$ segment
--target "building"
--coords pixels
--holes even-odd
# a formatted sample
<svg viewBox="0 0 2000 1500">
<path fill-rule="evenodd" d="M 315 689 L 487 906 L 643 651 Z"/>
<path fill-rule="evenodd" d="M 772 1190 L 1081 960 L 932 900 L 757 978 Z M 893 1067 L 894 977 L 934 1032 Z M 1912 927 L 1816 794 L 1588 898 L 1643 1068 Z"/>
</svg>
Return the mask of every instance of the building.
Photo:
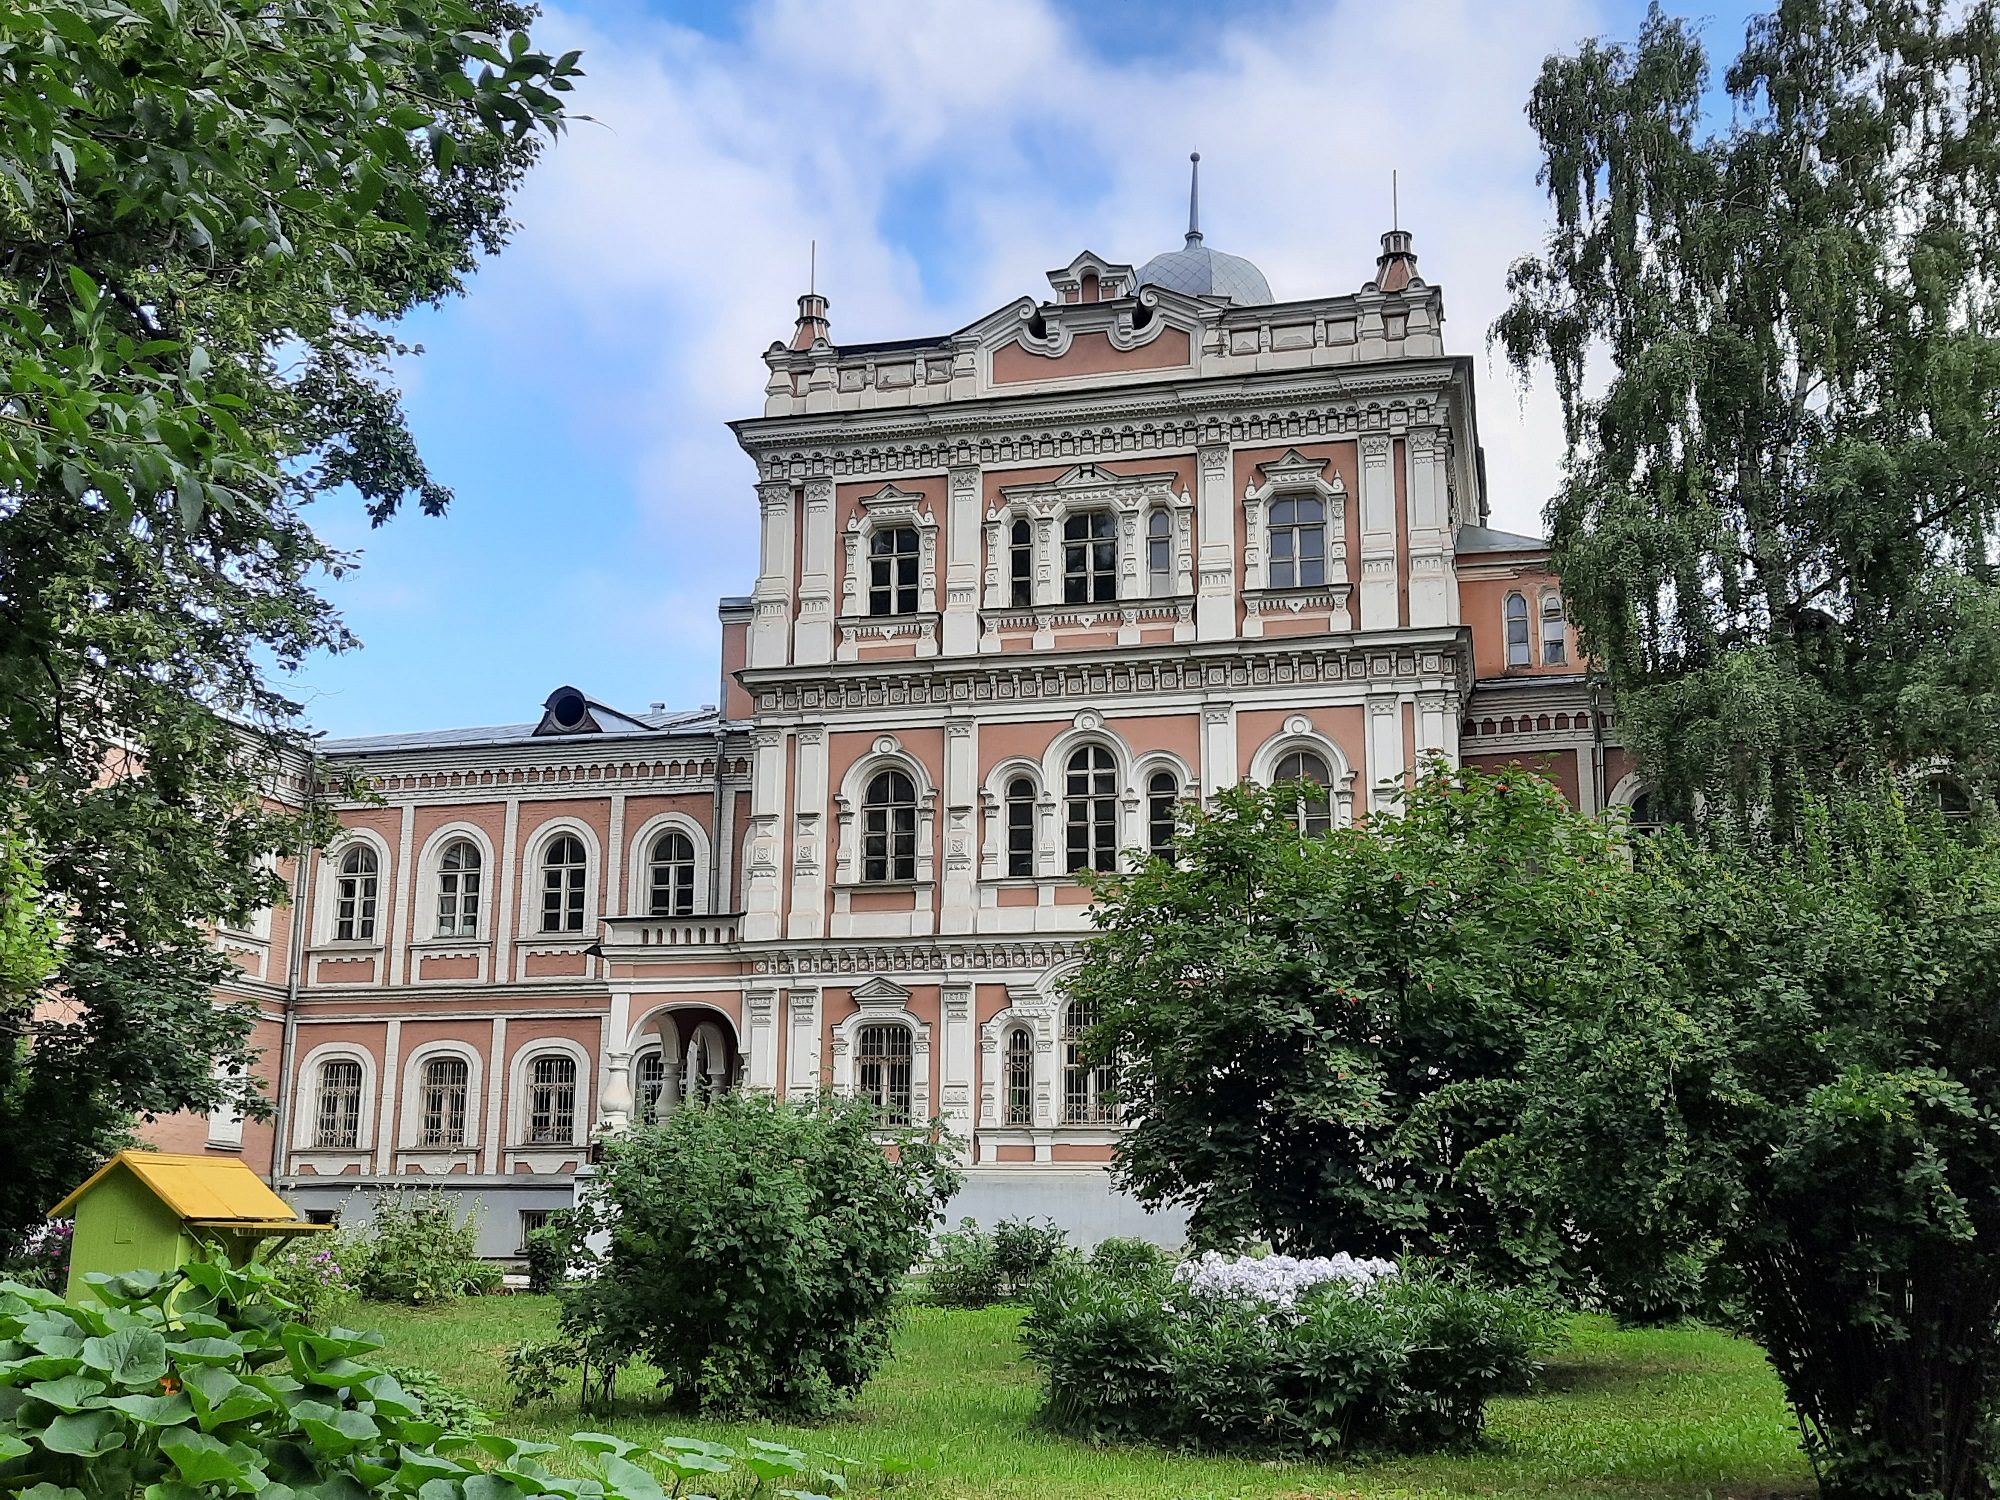
<svg viewBox="0 0 2000 1500">
<path fill-rule="evenodd" d="M 716 1087 L 867 1093 L 900 1118 L 942 1116 L 969 1145 L 965 1213 L 1055 1213 L 1080 1233 L 1179 1233 L 1112 1194 L 1103 1168 L 1118 1134 L 1097 1071 L 1077 1063 L 1061 983 L 1088 929 L 1087 896 L 1070 872 L 1172 847 L 1175 806 L 1240 781 L 1307 778 L 1327 788 L 1301 815 L 1314 828 L 1387 808 L 1422 756 L 1541 766 L 1586 810 L 1634 793 L 1629 765 L 1591 699 L 1543 542 L 1489 528 L 1471 358 L 1446 352 L 1442 291 L 1422 280 L 1409 233 L 1386 233 L 1372 279 L 1356 291 L 1279 302 L 1254 265 L 1208 248 L 1192 219 L 1185 244 L 1135 268 L 1087 252 L 1048 274 L 1049 297 L 1024 297 L 950 335 L 882 343 L 837 343 L 824 297 L 802 296 L 792 337 L 768 348 L 765 410 L 733 426 L 753 469 L 762 565 L 749 595 L 723 600 L 718 704 L 691 712 L 618 708 L 564 685 L 519 725 L 329 742 L 326 759 L 366 778 L 376 798 L 340 806 L 344 837 L 309 860 L 296 904 L 251 933 L 229 933 L 281 1087 L 278 1125 L 169 1121 L 162 1144 L 242 1152 L 308 1209 L 330 1210 L 357 1188 L 439 1180 L 483 1202 L 490 1253 L 507 1254 L 539 1215 L 566 1202 L 592 1137 Z"/>
</svg>

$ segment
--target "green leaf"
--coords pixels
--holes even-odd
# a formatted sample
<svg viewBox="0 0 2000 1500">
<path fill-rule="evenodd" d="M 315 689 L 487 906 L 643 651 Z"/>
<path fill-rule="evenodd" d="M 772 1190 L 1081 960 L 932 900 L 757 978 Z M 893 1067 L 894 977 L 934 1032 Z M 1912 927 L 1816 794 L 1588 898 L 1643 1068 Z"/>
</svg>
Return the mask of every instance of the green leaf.
<svg viewBox="0 0 2000 1500">
<path fill-rule="evenodd" d="M 491 1474 L 479 1473 L 467 1478 L 462 1485 L 464 1500 L 523 1500 L 521 1490 L 511 1482 Z"/>
<path fill-rule="evenodd" d="M 641 1446 L 612 1435 L 593 1431 L 572 1433 L 571 1444 L 590 1453 L 609 1453 L 622 1459 Z"/>
<path fill-rule="evenodd" d="M 32 1446 L 22 1439 L 10 1433 L 0 1432 L 0 1462 L 4 1462 L 24 1455 L 32 1451 Z"/>
<path fill-rule="evenodd" d="M 28 1387 L 29 1394 L 64 1411 L 77 1411 L 90 1402 L 90 1398 L 101 1395 L 107 1388 L 103 1382 L 81 1374 L 71 1374 L 52 1380 L 39 1381 Z"/>
<path fill-rule="evenodd" d="M 166 1341 L 160 1334 L 148 1328 L 123 1329 L 106 1337 L 87 1339 L 82 1346 L 81 1356 L 89 1367 L 108 1372 L 116 1383 L 127 1386 L 153 1386 L 166 1375 L 168 1366 Z"/>
<path fill-rule="evenodd" d="M 239 1446 L 226 1443 L 208 1434 L 181 1429 L 166 1432 L 160 1439 L 160 1450 L 173 1462 L 183 1479 L 192 1484 L 243 1481 L 250 1471 L 240 1456 Z"/>
<path fill-rule="evenodd" d="M 115 1413 L 101 1409 L 66 1414 L 55 1419 L 41 1435 L 42 1445 L 50 1451 L 91 1458 L 123 1445 L 127 1439 Z"/>
<path fill-rule="evenodd" d="M 234 1364 L 241 1360 L 246 1352 L 245 1346 L 238 1340 L 206 1337 L 170 1343 L 168 1347 L 170 1356 L 175 1364 L 218 1365 Z"/>
<path fill-rule="evenodd" d="M 600 1462 L 605 1478 L 612 1489 L 626 1500 L 665 1500 L 665 1492 L 655 1477 L 644 1469 L 615 1454 L 607 1454 Z"/>
<path fill-rule="evenodd" d="M 111 1399 L 104 1404 L 108 1407 L 123 1412 L 144 1426 L 174 1426 L 189 1421 L 194 1415 L 193 1407 L 187 1396 L 179 1392 L 168 1395 L 133 1394 Z"/>
</svg>

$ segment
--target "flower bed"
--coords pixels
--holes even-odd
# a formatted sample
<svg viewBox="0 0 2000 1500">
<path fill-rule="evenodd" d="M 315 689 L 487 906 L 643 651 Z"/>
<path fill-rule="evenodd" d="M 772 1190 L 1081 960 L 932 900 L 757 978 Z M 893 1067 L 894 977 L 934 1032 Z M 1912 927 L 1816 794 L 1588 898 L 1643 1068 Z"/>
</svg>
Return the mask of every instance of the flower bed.
<svg viewBox="0 0 2000 1500">
<path fill-rule="evenodd" d="M 1465 1442 L 1478 1435 L 1490 1397 L 1528 1386 L 1551 1336 L 1552 1320 L 1528 1298 L 1431 1276 L 1399 1274 L 1393 1263 L 1340 1256 L 1315 1260 L 1226 1258 L 1210 1254 L 1172 1272 L 1122 1277 L 1082 1265 L 1051 1279 L 1039 1290 L 1024 1328 L 1028 1352 L 1048 1380 L 1043 1416 L 1053 1426 L 1078 1435 L 1212 1449 L 1343 1450 L 1364 1446 L 1422 1450 Z"/>
</svg>

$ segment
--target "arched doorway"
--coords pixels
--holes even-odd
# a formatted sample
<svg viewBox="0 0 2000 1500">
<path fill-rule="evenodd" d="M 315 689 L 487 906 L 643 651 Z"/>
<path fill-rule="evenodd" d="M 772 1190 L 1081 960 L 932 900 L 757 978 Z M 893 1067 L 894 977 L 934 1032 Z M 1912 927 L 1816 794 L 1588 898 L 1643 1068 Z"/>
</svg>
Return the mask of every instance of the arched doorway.
<svg viewBox="0 0 2000 1500">
<path fill-rule="evenodd" d="M 744 1065 L 734 1022 L 726 1013 L 704 1004 L 669 1006 L 646 1017 L 634 1039 L 634 1122 L 653 1123 L 667 1119 L 683 1102 L 705 1100 L 740 1085 Z"/>
</svg>

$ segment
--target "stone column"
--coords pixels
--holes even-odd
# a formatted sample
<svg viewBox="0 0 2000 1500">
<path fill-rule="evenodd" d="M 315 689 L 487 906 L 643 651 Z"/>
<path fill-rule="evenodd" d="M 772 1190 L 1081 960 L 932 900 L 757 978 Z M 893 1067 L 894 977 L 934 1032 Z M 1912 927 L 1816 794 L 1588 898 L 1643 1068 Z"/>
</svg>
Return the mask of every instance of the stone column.
<svg viewBox="0 0 2000 1500">
<path fill-rule="evenodd" d="M 773 480 L 757 485 L 761 519 L 760 572 L 753 590 L 753 615 L 748 644 L 748 666 L 757 667 L 788 665 L 790 651 L 793 586 L 793 486 L 789 480 Z"/>
</svg>

